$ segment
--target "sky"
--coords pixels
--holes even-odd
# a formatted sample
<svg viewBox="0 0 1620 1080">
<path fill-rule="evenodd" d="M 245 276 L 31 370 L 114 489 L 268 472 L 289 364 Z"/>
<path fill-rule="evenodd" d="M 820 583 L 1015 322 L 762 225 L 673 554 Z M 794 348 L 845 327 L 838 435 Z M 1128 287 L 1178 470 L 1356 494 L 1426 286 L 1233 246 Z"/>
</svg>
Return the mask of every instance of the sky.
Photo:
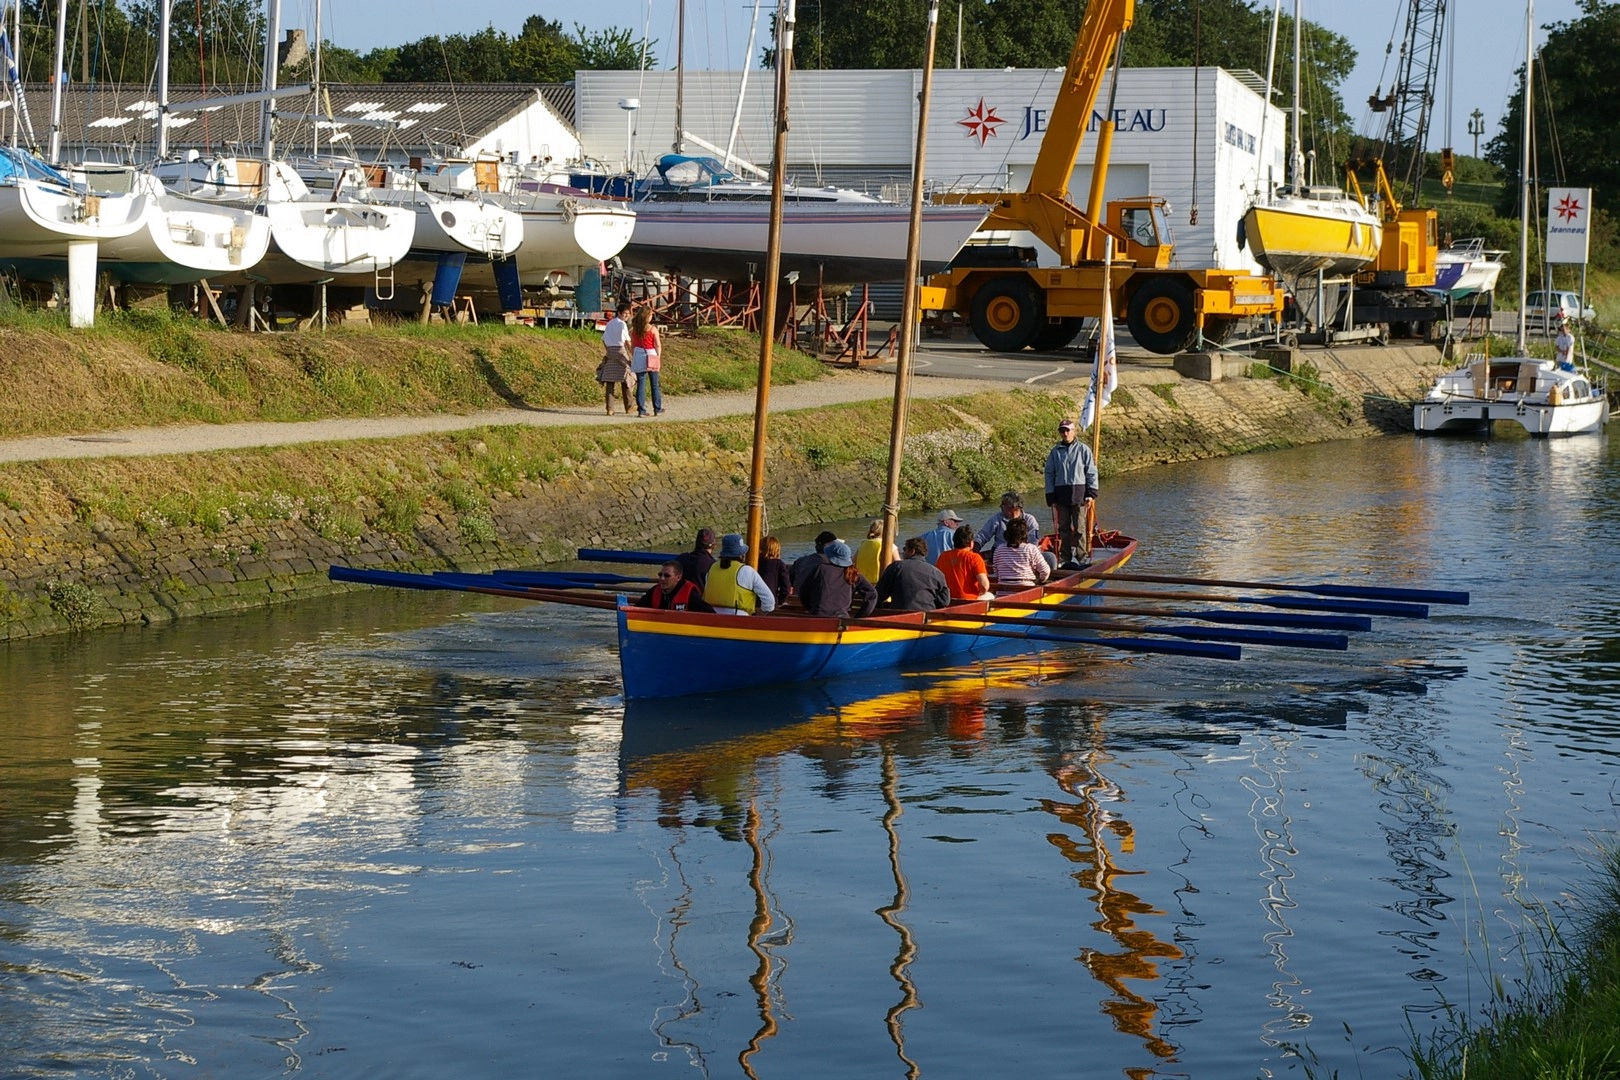
<svg viewBox="0 0 1620 1080">
<path fill-rule="evenodd" d="M 362 52 L 431 35 L 474 32 L 488 25 L 514 35 L 529 14 L 541 14 L 571 30 L 577 23 L 592 31 L 623 27 L 656 40 L 653 50 L 663 68 L 673 67 L 677 0 L 597 0 L 588 6 L 554 0 L 519 0 L 494 13 L 478 4 L 473 17 L 459 0 L 328 0 L 322 7 L 327 40 Z M 1446 50 L 1454 54 L 1449 94 L 1445 55 L 1439 75 L 1430 150 L 1445 145 L 1449 117 L 1451 146 L 1461 153 L 1473 154 L 1474 138 L 1468 133 L 1469 115 L 1477 108 L 1482 114 L 1481 149 L 1496 133 L 1510 97 L 1518 92 L 1514 76 L 1524 58 L 1526 10 L 1517 0 L 1449 0 L 1447 14 L 1457 34 Z M 1303 17 L 1345 37 L 1358 52 L 1357 65 L 1342 87 L 1346 109 L 1359 133 L 1377 135 L 1382 127 L 1363 104 L 1381 85 L 1386 91 L 1395 73 L 1394 53 L 1385 55 L 1392 38 L 1398 51 L 1409 0 L 1302 0 Z M 772 3 L 763 3 L 755 47 L 747 49 L 754 6 L 741 0 L 687 0 L 686 62 L 689 68 L 736 70 L 750 51 L 756 68 Z M 1575 0 L 1538 0 L 1535 13 L 1537 46 L 1546 39 L 1540 26 L 1573 20 L 1580 15 Z M 300 16 L 298 3 L 284 4 L 283 25 L 313 22 L 311 0 L 299 0 L 308 7 Z M 942 0 L 942 18 L 948 18 L 949 0 Z M 948 66 L 950 58 L 942 55 L 936 62 Z"/>
</svg>

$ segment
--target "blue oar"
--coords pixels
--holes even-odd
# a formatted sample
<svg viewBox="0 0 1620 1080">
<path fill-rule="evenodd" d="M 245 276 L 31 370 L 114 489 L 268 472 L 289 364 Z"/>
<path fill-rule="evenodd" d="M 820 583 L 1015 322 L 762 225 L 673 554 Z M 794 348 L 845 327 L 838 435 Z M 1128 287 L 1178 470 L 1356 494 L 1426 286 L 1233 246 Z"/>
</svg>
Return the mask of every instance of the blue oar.
<svg viewBox="0 0 1620 1080">
<path fill-rule="evenodd" d="M 890 630 L 903 629 L 936 634 L 948 634 L 1100 646 L 1126 651 L 1229 660 L 1241 660 L 1241 649 L 1235 645 L 1181 641 L 1158 641 L 1125 637 L 1111 638 L 1042 632 L 1031 629 L 1008 630 L 927 624 L 898 626 L 890 621 L 851 619 L 845 625 Z M 968 620 L 976 616 L 957 616 Z M 945 617 L 952 617 L 946 612 L 939 612 Z"/>
<path fill-rule="evenodd" d="M 1081 573 L 1086 578 L 1152 583 L 1301 592 L 1319 595 L 1416 603 L 1466 605 L 1470 602 L 1469 592 L 1451 591 L 1420 588 L 1359 586 L 1329 583 L 1315 584 L 1293 584 L 1278 582 L 1262 582 L 1122 572 Z"/>
<path fill-rule="evenodd" d="M 530 586 L 554 588 L 570 588 L 625 584 L 650 584 L 656 579 L 597 572 L 575 571 L 544 571 L 499 570 L 491 572 L 490 576 L 507 583 Z"/>
<path fill-rule="evenodd" d="M 1054 618 L 1038 618 L 1026 616 L 1002 616 L 990 614 L 974 617 L 990 623 L 1053 628 L 1075 627 L 1096 630 L 1126 630 L 1138 634 L 1170 636 L 1195 641 L 1209 641 L 1341 651 L 1348 650 L 1348 636 L 1341 634 L 1313 634 L 1227 627 L 1165 626 L 1121 626 L 1100 620 L 1084 618 L 1085 609 L 1061 609 Z"/>
<path fill-rule="evenodd" d="M 578 550 L 578 560 L 589 562 L 619 562 L 655 565 L 675 559 L 675 555 L 650 552 L 608 549 L 582 548 Z"/>
<path fill-rule="evenodd" d="M 377 585 L 407 589 L 461 591 L 611 610 L 617 607 L 616 601 L 605 598 L 589 598 L 562 591 L 548 590 L 505 584 L 487 576 L 477 575 L 438 574 L 430 575 L 393 571 L 346 567 L 334 565 L 329 567 L 328 576 L 332 581 Z"/>
<path fill-rule="evenodd" d="M 1049 604 L 995 601 L 993 607 L 1044 612 L 1057 610 L 1085 615 L 1099 615 L 1156 618 L 1172 618 L 1255 626 L 1267 626 L 1338 631 L 1370 631 L 1373 625 L 1371 617 L 1346 615 L 1312 615 L 1282 612 L 1254 612 L 1218 609 L 1204 611 L 1094 604 L 1068 605 L 1055 609 Z"/>
<path fill-rule="evenodd" d="M 1201 600 L 1219 603 L 1241 603 L 1300 610 L 1321 611 L 1403 618 L 1427 619 L 1429 610 L 1425 605 L 1368 601 L 1324 599 L 1306 596 L 1283 598 L 1248 597 L 1198 593 L 1172 593 L 1150 590 L 1117 589 L 1109 587 L 1057 587 L 1046 589 L 1052 593 L 1153 599 L 1163 601 Z"/>
</svg>

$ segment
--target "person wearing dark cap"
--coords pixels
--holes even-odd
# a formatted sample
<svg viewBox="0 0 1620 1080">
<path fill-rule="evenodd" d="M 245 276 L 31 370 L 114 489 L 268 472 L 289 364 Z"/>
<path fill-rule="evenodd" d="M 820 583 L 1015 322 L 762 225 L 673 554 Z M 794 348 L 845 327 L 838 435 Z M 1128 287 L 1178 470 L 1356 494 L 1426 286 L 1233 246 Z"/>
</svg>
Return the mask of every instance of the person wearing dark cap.
<svg viewBox="0 0 1620 1080">
<path fill-rule="evenodd" d="M 705 527 L 697 532 L 693 549 L 675 557 L 681 564 L 685 579 L 692 582 L 701 589 L 704 585 L 708 574 L 715 561 L 713 551 L 715 544 L 715 534 L 713 529 Z"/>
<path fill-rule="evenodd" d="M 812 615 L 841 618 L 848 616 L 863 618 L 872 614 L 877 604 L 877 589 L 854 567 L 854 555 L 849 545 L 836 539 L 825 545 L 819 560 L 804 577 L 799 587 L 801 599 L 807 612 Z"/>
<path fill-rule="evenodd" d="M 770 613 L 775 607 L 774 593 L 755 570 L 746 563 L 747 546 L 740 534 L 726 534 L 722 540 L 718 562 L 709 570 L 703 590 L 703 599 L 719 614 L 745 615 Z"/>
<path fill-rule="evenodd" d="M 807 574 L 816 566 L 823 562 L 823 553 L 826 546 L 838 539 L 835 533 L 824 530 L 816 536 L 813 551 L 797 559 L 792 565 L 790 573 L 794 593 L 802 592 L 802 583 Z"/>
<path fill-rule="evenodd" d="M 1086 442 L 1076 438 L 1076 423 L 1065 417 L 1058 425 L 1059 441 L 1050 451 L 1045 464 L 1045 489 L 1047 505 L 1053 509 L 1060 547 L 1059 558 L 1062 569 L 1079 569 L 1084 555 L 1084 530 L 1098 493 L 1098 475 L 1094 457 Z"/>
<path fill-rule="evenodd" d="M 937 518 L 937 526 L 923 535 L 927 550 L 927 560 L 932 565 L 936 565 L 940 556 L 944 553 L 953 549 L 955 531 L 962 523 L 962 519 L 951 510 L 943 510 Z"/>
</svg>

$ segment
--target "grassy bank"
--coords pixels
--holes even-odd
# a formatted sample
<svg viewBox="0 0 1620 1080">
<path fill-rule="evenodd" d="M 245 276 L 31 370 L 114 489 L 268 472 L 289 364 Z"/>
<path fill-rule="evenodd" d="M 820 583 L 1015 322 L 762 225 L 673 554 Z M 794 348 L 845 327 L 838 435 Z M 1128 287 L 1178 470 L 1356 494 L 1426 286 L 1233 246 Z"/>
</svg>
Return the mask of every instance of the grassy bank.
<svg viewBox="0 0 1620 1080">
<path fill-rule="evenodd" d="M 589 329 L 540 329 L 500 325 L 336 327 L 324 333 L 242 334 L 161 309 L 99 313 L 95 327 L 70 331 L 60 314 L 13 309 L 0 315 L 0 433 L 10 438 L 162 425 L 458 413 L 514 406 L 541 408 L 601 404 L 601 389 L 592 376 L 601 354 L 599 334 Z M 673 395 L 744 389 L 755 384 L 759 339 L 738 331 L 707 328 L 668 334 L 663 388 Z M 819 377 L 823 367 L 807 354 L 779 348 L 775 354 L 772 381 L 785 384 Z"/>
<path fill-rule="evenodd" d="M 1599 877 L 1585 901 L 1580 919 L 1568 929 L 1539 919 L 1533 930 L 1545 944 L 1543 966 L 1512 990 L 1495 980 L 1495 1000 L 1481 1019 L 1458 1015 L 1456 1029 L 1414 1049 L 1412 1075 L 1427 1080 L 1588 1080 L 1620 1077 L 1620 848 L 1610 847 L 1602 853 Z"/>
</svg>

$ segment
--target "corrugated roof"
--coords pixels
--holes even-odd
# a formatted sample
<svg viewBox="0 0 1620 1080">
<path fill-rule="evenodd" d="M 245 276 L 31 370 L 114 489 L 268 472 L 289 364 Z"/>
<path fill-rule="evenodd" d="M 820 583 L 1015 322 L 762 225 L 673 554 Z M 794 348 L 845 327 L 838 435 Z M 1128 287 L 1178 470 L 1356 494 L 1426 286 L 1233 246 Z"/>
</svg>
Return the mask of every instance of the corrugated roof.
<svg viewBox="0 0 1620 1080">
<path fill-rule="evenodd" d="M 572 129 L 576 127 L 575 112 L 575 82 L 537 84 L 535 88 L 552 108 L 555 113 Z"/>
<path fill-rule="evenodd" d="M 277 98 L 276 140 L 280 152 L 294 155 L 311 152 L 318 127 L 320 149 L 370 157 L 381 153 L 434 154 L 466 145 L 529 108 L 546 107 L 572 126 L 572 84 L 566 84 L 567 112 L 553 103 L 554 86 L 407 83 L 403 84 L 332 84 L 322 86 L 320 109 L 308 95 Z M 151 86 L 127 84 L 68 86 L 63 97 L 63 140 L 65 147 L 98 147 L 108 156 L 127 155 L 135 161 L 150 157 L 154 138 L 155 94 Z M 174 113 L 169 126 L 170 149 L 214 151 L 255 146 L 259 141 L 259 102 Z M 27 104 L 38 144 L 49 143 L 51 87 L 39 84 L 27 86 Z M 234 95 L 234 91 L 193 86 L 171 86 L 168 101 L 175 106 Z M 9 106 L 0 108 L 0 124 L 10 130 Z M 392 126 L 360 125 L 353 120 L 392 121 Z"/>
</svg>

